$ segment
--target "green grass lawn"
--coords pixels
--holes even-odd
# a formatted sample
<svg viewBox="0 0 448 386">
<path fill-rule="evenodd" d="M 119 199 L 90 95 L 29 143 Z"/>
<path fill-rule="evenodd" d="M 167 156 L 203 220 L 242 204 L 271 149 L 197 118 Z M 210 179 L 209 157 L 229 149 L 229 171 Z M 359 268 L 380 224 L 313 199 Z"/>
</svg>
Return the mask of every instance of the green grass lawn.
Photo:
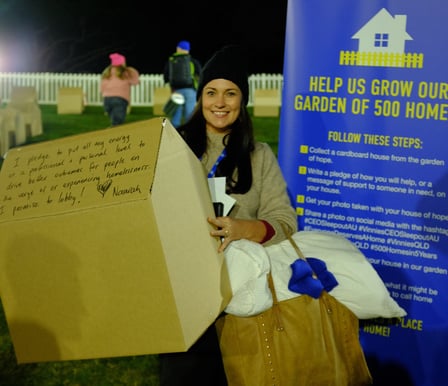
<svg viewBox="0 0 448 386">
<path fill-rule="evenodd" d="M 43 135 L 37 136 L 30 139 L 30 143 L 39 142 L 46 140 L 50 140 L 66 136 L 73 135 L 95 130 L 107 128 L 109 125 L 109 119 L 104 113 L 102 107 L 94 106 L 86 107 L 84 113 L 80 115 L 65 114 L 61 116 L 57 114 L 56 106 L 41 106 L 44 131 Z M 275 151 L 277 151 L 278 139 L 279 117 L 252 117 L 255 130 L 255 134 L 258 140 L 269 143 Z M 152 107 L 133 107 L 128 115 L 125 123 L 129 123 L 153 118 Z M 249 108 L 250 114 L 253 110 Z"/>
<path fill-rule="evenodd" d="M 11 386 L 110 386 L 138 386 L 142 385 L 149 386 L 158 385 L 158 363 L 156 355 L 148 355 L 129 357 L 42 363 L 17 365 L 13 347 L 9 334 L 4 313 L 0 303 L 0 386 Z M 104 114 L 101 107 L 87 107 L 82 115 L 57 115 L 56 106 L 41 106 L 44 133 L 29 140 L 29 144 L 45 141 L 109 127 L 109 120 Z M 277 151 L 278 138 L 279 118 L 253 118 L 256 136 L 258 140 L 269 143 L 275 152 Z M 140 107 L 133 107 L 127 118 L 128 123 L 152 118 L 152 108 Z"/>
</svg>

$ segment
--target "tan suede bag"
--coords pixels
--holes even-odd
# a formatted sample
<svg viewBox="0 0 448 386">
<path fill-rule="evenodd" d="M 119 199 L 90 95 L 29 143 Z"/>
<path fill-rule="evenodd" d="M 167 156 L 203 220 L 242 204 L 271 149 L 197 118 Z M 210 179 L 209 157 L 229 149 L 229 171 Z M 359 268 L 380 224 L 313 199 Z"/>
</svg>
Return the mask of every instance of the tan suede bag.
<svg viewBox="0 0 448 386">
<path fill-rule="evenodd" d="M 241 317 L 228 314 L 218 319 L 215 323 L 220 343 L 224 366 L 229 386 L 355 386 L 372 385 L 372 380 L 359 339 L 359 321 L 353 312 L 324 290 L 318 299 L 305 295 L 278 302 L 276 297 L 272 277 L 268 278 L 274 301 L 273 307 L 255 316 Z M 305 258 L 291 237 L 289 238 L 300 258 Z"/>
</svg>

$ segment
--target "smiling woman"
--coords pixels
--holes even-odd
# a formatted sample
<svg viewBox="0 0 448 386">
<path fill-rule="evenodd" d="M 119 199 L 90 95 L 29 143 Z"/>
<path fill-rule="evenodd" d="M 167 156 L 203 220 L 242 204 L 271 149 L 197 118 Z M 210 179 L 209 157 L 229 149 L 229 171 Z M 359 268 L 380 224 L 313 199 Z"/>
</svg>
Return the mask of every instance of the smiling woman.
<svg viewBox="0 0 448 386">
<path fill-rule="evenodd" d="M 286 189 L 286 185 L 275 156 L 269 145 L 255 140 L 252 120 L 247 108 L 249 97 L 249 86 L 245 51 L 239 46 L 229 45 L 216 52 L 205 64 L 199 81 L 197 95 L 198 103 L 189 120 L 177 129 L 195 154 L 202 162 L 204 170 L 210 179 L 219 178 L 224 180 L 222 195 L 230 195 L 236 203 L 223 215 L 206 219 L 212 227 L 210 236 L 221 241 L 217 251 L 222 252 L 234 241 L 244 239 L 260 244 L 267 245 L 284 240 L 285 236 L 283 228 L 295 233 L 297 225 L 295 211 L 291 205 Z M 161 369 L 161 386 L 194 384 L 223 386 L 227 384 L 215 325 L 213 323 L 186 353 L 173 353 L 160 355 Z"/>
</svg>

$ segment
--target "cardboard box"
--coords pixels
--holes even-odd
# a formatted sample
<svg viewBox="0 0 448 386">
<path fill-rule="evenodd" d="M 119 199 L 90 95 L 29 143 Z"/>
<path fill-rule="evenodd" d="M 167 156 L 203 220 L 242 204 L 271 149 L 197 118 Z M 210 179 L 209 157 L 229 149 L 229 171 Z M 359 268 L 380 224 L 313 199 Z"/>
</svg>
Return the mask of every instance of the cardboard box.
<svg viewBox="0 0 448 386">
<path fill-rule="evenodd" d="M 0 156 L 4 157 L 7 151 L 11 148 L 19 145 L 23 145 L 27 139 L 27 133 L 25 123 L 25 118 L 23 113 L 15 109 L 8 106 L 4 108 L 0 108 Z"/>
<path fill-rule="evenodd" d="M 280 112 L 280 104 L 281 106 L 280 97 L 280 91 L 277 89 L 256 89 L 254 92 L 253 115 L 257 117 L 278 117 Z"/>
<path fill-rule="evenodd" d="M 84 107 L 84 95 L 82 87 L 62 87 L 58 89 L 58 95 L 57 114 L 82 114 Z"/>
<path fill-rule="evenodd" d="M 10 114 L 6 113 L 5 109 L 0 109 L 0 157 L 2 157 L 6 154 L 9 149 L 15 146 L 15 122 L 11 118 Z"/>
<path fill-rule="evenodd" d="M 11 102 L 28 103 L 38 103 L 38 95 L 36 87 L 32 86 L 13 86 L 11 90 L 10 100 Z"/>
<path fill-rule="evenodd" d="M 159 115 L 164 116 L 165 114 L 163 110 L 164 105 L 165 106 L 169 99 L 172 93 L 170 87 L 166 86 L 162 87 L 158 87 L 154 89 L 153 114 L 155 115 Z"/>
<path fill-rule="evenodd" d="M 26 133 L 26 138 L 37 136 L 43 134 L 42 116 L 40 107 L 38 103 L 38 94 L 35 87 L 26 87 L 16 86 L 12 88 L 10 100 L 7 107 L 17 110 L 22 114 L 22 118 L 24 122 Z"/>
<path fill-rule="evenodd" d="M 229 302 L 231 293 L 223 254 L 217 252 L 219 241 L 209 235 L 210 229 L 205 217 L 213 215 L 213 206 L 202 166 L 167 119 L 160 118 L 153 119 L 10 150 L 0 172 L 0 294 L 18 363 L 82 359 L 186 351 L 216 318 Z"/>
</svg>

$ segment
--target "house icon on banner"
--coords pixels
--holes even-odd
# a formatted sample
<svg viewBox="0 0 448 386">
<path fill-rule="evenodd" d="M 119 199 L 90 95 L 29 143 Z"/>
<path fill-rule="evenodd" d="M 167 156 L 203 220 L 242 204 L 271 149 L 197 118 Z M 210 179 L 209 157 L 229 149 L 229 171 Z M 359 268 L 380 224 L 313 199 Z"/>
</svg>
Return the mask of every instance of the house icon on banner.
<svg viewBox="0 0 448 386">
<path fill-rule="evenodd" d="M 390 67 L 419 68 L 423 68 L 423 54 L 409 53 L 405 53 L 405 47 L 406 41 L 414 39 L 406 32 L 407 15 L 397 15 L 393 16 L 383 7 L 379 12 L 372 17 L 367 23 L 351 37 L 358 40 L 358 51 L 340 51 L 340 65 Z"/>
</svg>

